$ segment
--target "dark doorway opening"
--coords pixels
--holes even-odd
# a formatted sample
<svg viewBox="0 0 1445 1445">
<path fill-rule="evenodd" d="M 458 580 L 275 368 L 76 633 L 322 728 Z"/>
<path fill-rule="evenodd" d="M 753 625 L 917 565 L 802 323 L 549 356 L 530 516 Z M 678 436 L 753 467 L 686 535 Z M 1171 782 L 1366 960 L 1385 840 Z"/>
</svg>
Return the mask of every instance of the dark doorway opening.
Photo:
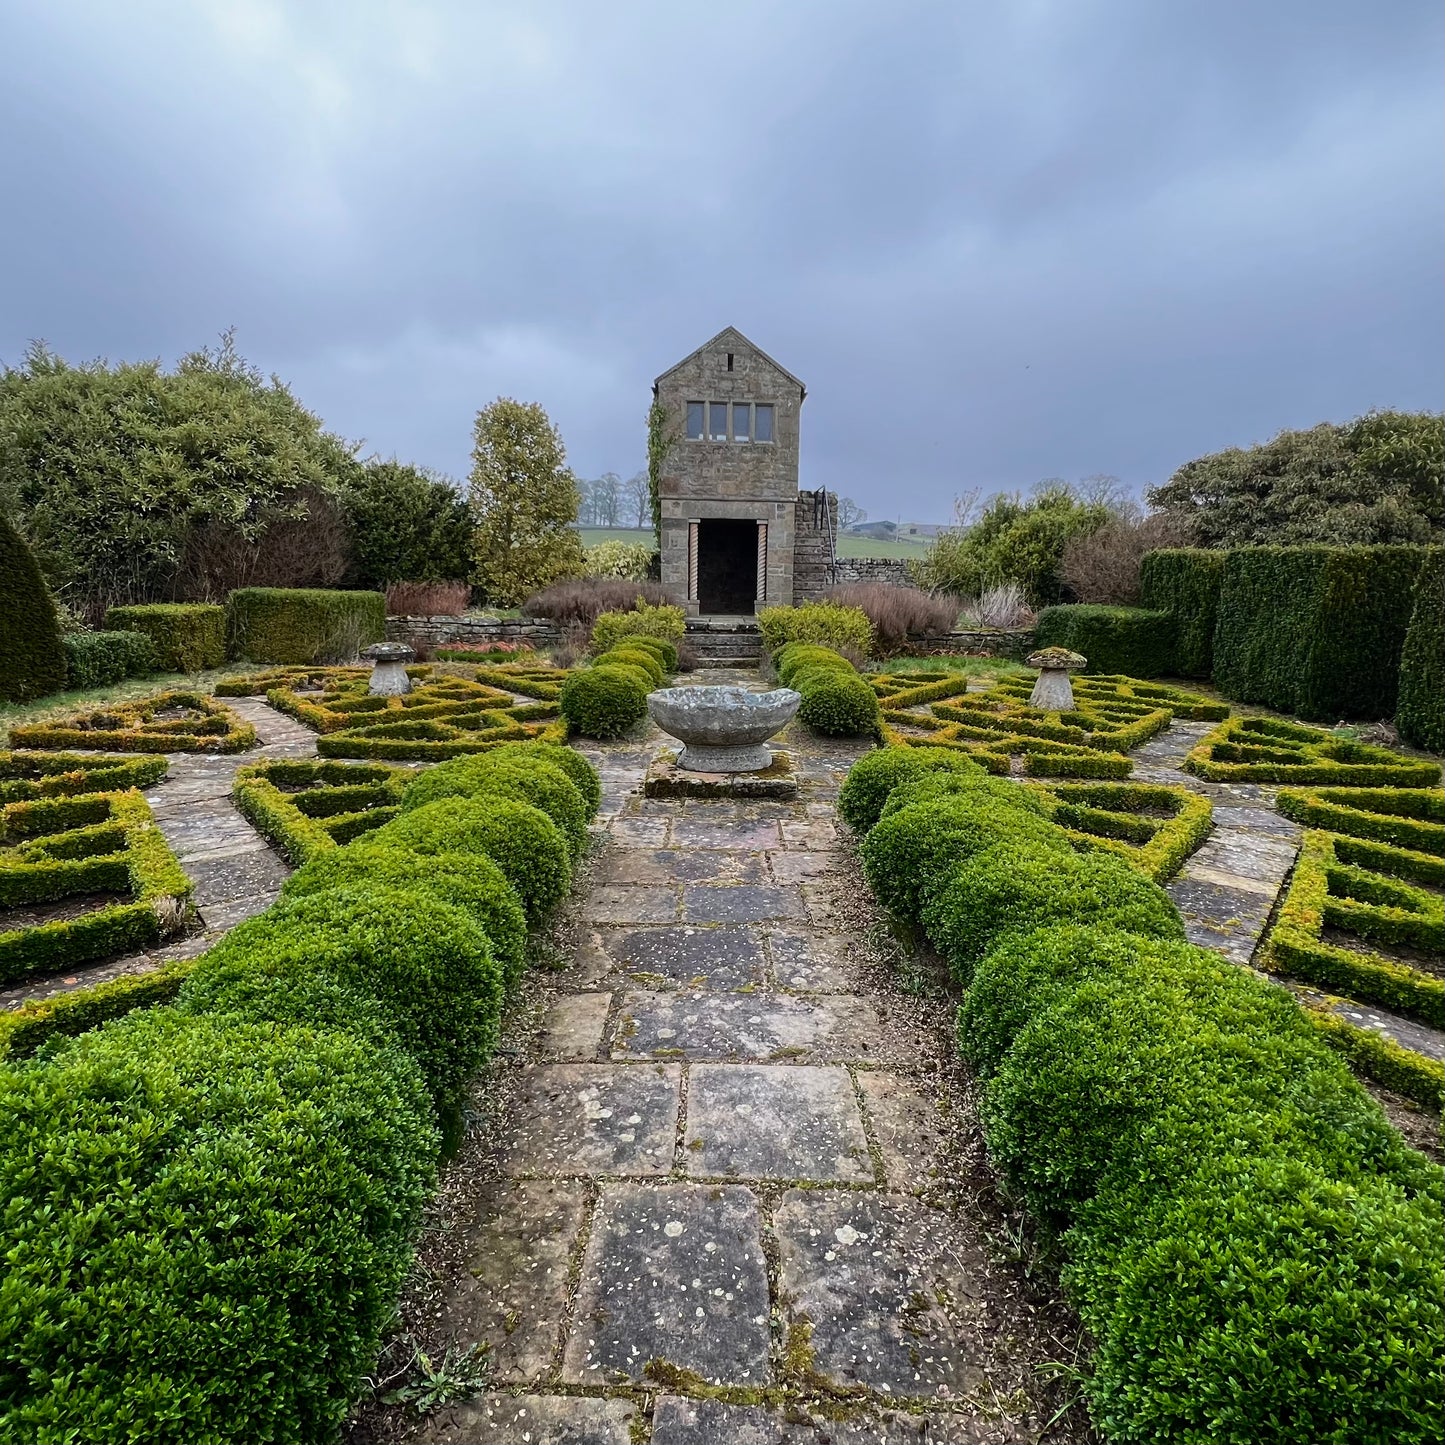
<svg viewBox="0 0 1445 1445">
<path fill-rule="evenodd" d="M 698 530 L 698 601 L 701 614 L 751 615 L 754 611 L 757 588 L 758 524 L 750 520 L 702 520 Z"/>
</svg>

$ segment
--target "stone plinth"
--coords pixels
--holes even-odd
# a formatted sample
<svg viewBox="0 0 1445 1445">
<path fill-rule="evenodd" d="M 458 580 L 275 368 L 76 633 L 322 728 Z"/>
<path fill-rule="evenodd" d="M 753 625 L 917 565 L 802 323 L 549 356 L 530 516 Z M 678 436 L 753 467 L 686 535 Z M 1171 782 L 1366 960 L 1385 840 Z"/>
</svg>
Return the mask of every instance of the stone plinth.
<svg viewBox="0 0 1445 1445">
<path fill-rule="evenodd" d="M 363 649 L 362 656 L 372 662 L 373 669 L 368 688 L 369 695 L 378 696 L 403 696 L 410 692 L 410 680 L 406 671 L 406 664 L 414 659 L 415 653 L 411 646 L 396 642 L 381 642 Z"/>
<path fill-rule="evenodd" d="M 681 769 L 713 773 L 759 772 L 770 767 L 773 758 L 765 742 L 780 732 L 795 715 L 802 695 L 784 687 L 760 694 L 738 686 L 695 686 L 658 689 L 647 696 L 648 713 L 660 728 L 686 745 L 676 764 Z"/>
<path fill-rule="evenodd" d="M 707 772 L 678 767 L 677 752 L 669 751 L 660 754 L 649 767 L 644 783 L 644 796 L 656 798 L 795 799 L 798 791 L 798 775 L 790 754 L 781 750 L 771 751 L 771 761 L 765 769 L 751 772 Z"/>
</svg>

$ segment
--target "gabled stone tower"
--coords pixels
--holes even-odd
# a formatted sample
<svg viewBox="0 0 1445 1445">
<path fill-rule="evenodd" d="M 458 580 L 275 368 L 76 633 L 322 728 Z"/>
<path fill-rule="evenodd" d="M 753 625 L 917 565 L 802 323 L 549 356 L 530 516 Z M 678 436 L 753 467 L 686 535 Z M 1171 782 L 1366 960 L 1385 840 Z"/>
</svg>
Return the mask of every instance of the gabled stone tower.
<svg viewBox="0 0 1445 1445">
<path fill-rule="evenodd" d="M 660 474 L 661 532 L 661 581 L 690 615 L 749 616 L 760 606 L 795 601 L 795 550 L 800 522 L 811 531 L 813 515 L 834 511 L 815 506 L 813 496 L 800 499 L 798 489 L 800 411 L 806 392 L 804 384 L 731 326 L 656 379 L 652 393 L 665 409 L 670 446 Z M 817 551 L 816 540 L 806 548 L 810 560 Z M 831 559 L 831 534 L 822 539 Z"/>
</svg>

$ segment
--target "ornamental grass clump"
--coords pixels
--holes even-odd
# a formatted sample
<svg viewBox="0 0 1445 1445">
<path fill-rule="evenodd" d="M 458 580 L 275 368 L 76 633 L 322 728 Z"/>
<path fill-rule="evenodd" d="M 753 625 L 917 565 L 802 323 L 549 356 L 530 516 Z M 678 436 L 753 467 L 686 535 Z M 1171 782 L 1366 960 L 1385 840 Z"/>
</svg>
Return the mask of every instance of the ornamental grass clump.
<svg viewBox="0 0 1445 1445">
<path fill-rule="evenodd" d="M 491 796 L 476 798 L 444 798 L 393 819 L 370 835 L 376 846 L 397 846 L 425 856 L 458 852 L 481 853 L 494 861 L 517 893 L 531 928 L 540 925 L 571 886 L 571 863 L 566 838 L 551 818 L 534 805 L 507 798 Z"/>
</svg>

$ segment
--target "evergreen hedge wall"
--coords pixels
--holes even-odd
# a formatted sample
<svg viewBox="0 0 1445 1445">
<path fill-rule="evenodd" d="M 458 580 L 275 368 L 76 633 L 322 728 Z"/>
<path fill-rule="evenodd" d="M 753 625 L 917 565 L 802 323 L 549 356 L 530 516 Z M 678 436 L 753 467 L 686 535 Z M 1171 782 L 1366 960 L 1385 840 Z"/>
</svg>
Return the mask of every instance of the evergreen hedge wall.
<svg viewBox="0 0 1445 1445">
<path fill-rule="evenodd" d="M 1269 706 L 1307 720 L 1332 721 L 1343 718 L 1387 718 L 1394 715 L 1402 650 L 1411 610 L 1416 578 L 1427 552 L 1423 547 L 1265 547 L 1231 550 L 1225 559 L 1214 645 L 1214 682 L 1232 700 Z"/>
<path fill-rule="evenodd" d="M 194 673 L 221 666 L 225 659 L 225 611 L 220 605 L 201 603 L 151 603 L 111 607 L 106 614 L 106 628 L 143 633 L 151 639 L 155 650 L 157 667 L 164 671 Z"/>
<path fill-rule="evenodd" d="M 1213 670 L 1215 633 L 1221 585 L 1227 551 L 1199 549 L 1163 549 L 1144 555 L 1141 566 L 1141 602 L 1144 608 L 1169 611 L 1175 619 L 1177 634 L 1174 672 L 1179 676 L 1209 679 Z"/>
<path fill-rule="evenodd" d="M 65 685 L 66 663 L 55 607 L 30 549 L 8 519 L 0 515 L 0 660 L 0 700 L 19 702 L 56 692 Z"/>
<path fill-rule="evenodd" d="M 385 600 L 380 592 L 314 589 L 248 588 L 232 591 L 227 602 L 227 638 L 229 654 L 244 661 L 296 664 L 352 660 L 363 646 L 383 640 L 385 631 Z"/>
<path fill-rule="evenodd" d="M 1108 605 L 1076 604 L 1045 608 L 1039 615 L 1035 642 L 1038 647 L 1061 646 L 1085 656 L 1089 674 L 1123 674 L 1141 679 L 1177 674 L 1176 619 L 1168 611 Z"/>
<path fill-rule="evenodd" d="M 1417 578 L 1412 614 L 1401 656 L 1396 724 L 1402 738 L 1416 746 L 1445 754 L 1445 548 L 1430 548 Z"/>
</svg>

